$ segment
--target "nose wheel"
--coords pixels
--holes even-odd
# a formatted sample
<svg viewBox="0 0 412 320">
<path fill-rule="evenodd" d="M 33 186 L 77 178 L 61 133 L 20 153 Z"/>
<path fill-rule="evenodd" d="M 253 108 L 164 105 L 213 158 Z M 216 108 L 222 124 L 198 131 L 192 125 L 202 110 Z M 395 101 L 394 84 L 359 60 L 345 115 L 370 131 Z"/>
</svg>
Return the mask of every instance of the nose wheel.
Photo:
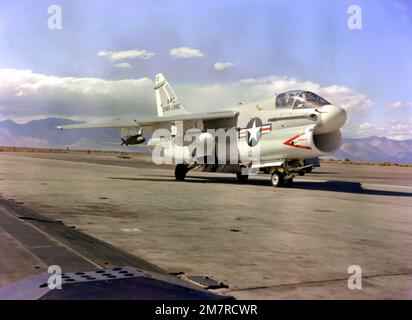
<svg viewBox="0 0 412 320">
<path fill-rule="evenodd" d="M 283 183 L 283 174 L 280 174 L 282 173 L 276 171 L 272 174 L 271 179 L 272 186 L 276 187 L 280 187 Z"/>
<path fill-rule="evenodd" d="M 293 181 L 293 177 L 290 177 L 286 179 L 284 174 L 278 171 L 276 171 L 272 174 L 271 179 L 272 186 L 277 187 L 288 187 L 292 185 Z"/>
</svg>

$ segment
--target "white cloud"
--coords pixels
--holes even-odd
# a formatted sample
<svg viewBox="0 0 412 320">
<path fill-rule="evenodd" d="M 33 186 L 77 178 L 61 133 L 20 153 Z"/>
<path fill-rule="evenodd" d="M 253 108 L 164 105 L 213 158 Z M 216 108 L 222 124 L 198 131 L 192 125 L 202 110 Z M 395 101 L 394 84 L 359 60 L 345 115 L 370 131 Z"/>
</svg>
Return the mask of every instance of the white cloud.
<svg viewBox="0 0 412 320">
<path fill-rule="evenodd" d="M 200 50 L 192 48 L 186 47 L 180 47 L 178 48 L 174 48 L 170 50 L 170 55 L 180 58 L 199 58 L 204 56 L 204 55 Z"/>
<path fill-rule="evenodd" d="M 97 78 L 57 77 L 34 73 L 30 70 L 0 69 L 0 113 L 3 118 L 33 116 L 41 114 L 75 116 L 79 115 L 88 116 L 111 116 L 115 117 L 123 115 L 143 115 L 152 114 L 154 108 L 153 81 L 148 78 L 117 80 L 108 80 Z"/>
<path fill-rule="evenodd" d="M 218 71 L 220 71 L 230 68 L 234 66 L 234 64 L 230 62 L 216 62 L 214 65 L 214 69 Z"/>
<path fill-rule="evenodd" d="M 113 65 L 114 67 L 119 68 L 128 69 L 132 69 L 133 67 L 133 66 L 126 62 L 121 62 L 123 63 L 118 63 Z"/>
<path fill-rule="evenodd" d="M 58 77 L 35 73 L 30 70 L 0 69 L 0 110 L 1 118 L 16 118 L 35 117 L 41 115 L 63 116 L 72 118 L 77 117 L 119 117 L 150 116 L 155 114 L 155 102 L 152 79 L 147 78 L 118 80 L 108 80 L 97 78 Z M 322 87 L 317 83 L 275 76 L 255 79 L 245 79 L 238 81 L 210 84 L 170 83 L 187 109 L 192 112 L 211 111 L 229 108 L 241 102 L 246 103 L 269 97 L 273 97 L 275 93 L 295 89 L 305 89 L 314 91 L 332 102 L 345 108 L 353 115 L 372 106 L 370 99 L 363 94 L 342 86 L 334 86 Z"/>
<path fill-rule="evenodd" d="M 399 101 L 395 102 L 393 102 L 386 105 L 385 106 L 386 108 L 393 109 L 399 109 L 403 107 L 403 103 Z"/>
<path fill-rule="evenodd" d="M 239 103 L 252 102 L 261 99 L 273 96 L 277 93 L 283 92 L 289 90 L 299 89 L 310 90 L 324 97 L 331 102 L 346 109 L 349 113 L 360 113 L 367 110 L 373 106 L 373 102 L 365 95 L 344 86 L 333 85 L 333 86 L 322 87 L 318 84 L 310 81 L 300 81 L 286 77 L 272 76 L 255 79 L 254 78 L 244 79 L 234 82 L 210 84 L 211 85 L 194 85 L 188 84 L 184 85 L 180 85 L 182 94 L 181 102 L 188 106 L 193 105 L 197 106 L 204 111 L 210 109 L 210 106 L 225 107 L 230 107 Z"/>
<path fill-rule="evenodd" d="M 391 120 L 386 122 L 373 124 L 366 122 L 361 124 L 355 132 L 354 136 L 358 137 L 379 136 L 384 136 L 392 139 L 399 140 L 412 139 L 412 117 L 404 118 L 400 120 Z"/>
<path fill-rule="evenodd" d="M 360 124 L 359 129 L 363 130 L 372 128 L 373 126 L 372 124 L 368 122 L 363 122 L 365 123 Z"/>
<path fill-rule="evenodd" d="M 30 70 L 0 69 L 0 120 L 9 118 L 21 122 L 49 117 L 61 117 L 87 121 L 105 121 L 118 118 L 126 119 L 151 116 L 155 114 L 155 102 L 152 79 L 146 78 L 118 80 L 108 80 L 97 78 L 58 77 L 35 73 Z M 347 110 L 350 116 L 345 129 L 345 136 L 386 136 L 393 139 L 412 139 L 412 119 L 410 115 L 400 120 L 381 123 L 375 123 L 364 118 L 362 112 L 372 107 L 373 103 L 367 96 L 344 86 L 332 86 L 322 87 L 317 83 L 309 81 L 301 81 L 284 77 L 272 76 L 256 79 L 251 78 L 238 81 L 210 84 L 170 83 L 188 110 L 192 112 L 213 111 L 231 107 L 241 102 L 246 103 L 269 97 L 273 97 L 275 93 L 295 89 L 307 89 L 319 94 L 335 104 L 342 106 Z M 363 120 L 356 125 L 356 117 Z"/>
<path fill-rule="evenodd" d="M 319 88 L 316 92 L 320 95 L 324 97 L 331 102 L 337 105 L 342 107 L 346 110 L 352 113 L 361 113 L 371 108 L 374 104 L 366 95 L 353 90 L 344 86 L 333 85 L 322 88 Z"/>
<path fill-rule="evenodd" d="M 115 51 L 102 51 L 98 52 L 98 56 L 105 57 L 109 59 L 109 60 L 113 62 L 118 61 L 129 59 L 135 59 L 137 58 L 142 59 L 146 59 L 144 60 L 151 58 L 154 54 L 155 53 L 145 50 L 140 50 L 134 49 L 136 50 Z"/>
</svg>

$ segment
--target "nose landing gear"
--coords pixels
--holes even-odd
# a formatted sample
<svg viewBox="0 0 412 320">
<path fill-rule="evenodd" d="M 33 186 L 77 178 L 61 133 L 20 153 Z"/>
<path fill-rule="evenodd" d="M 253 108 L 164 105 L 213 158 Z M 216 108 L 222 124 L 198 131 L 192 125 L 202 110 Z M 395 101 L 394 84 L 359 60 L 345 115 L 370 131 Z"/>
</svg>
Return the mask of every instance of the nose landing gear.
<svg viewBox="0 0 412 320">
<path fill-rule="evenodd" d="M 283 179 L 283 174 L 277 171 L 276 171 L 272 174 L 271 178 L 271 182 L 274 187 L 278 187 L 282 185 L 284 180 Z"/>
<path fill-rule="evenodd" d="M 272 186 L 277 187 L 289 187 L 292 185 L 293 181 L 293 176 L 289 176 L 281 172 L 277 171 L 276 171 L 272 173 L 271 180 Z"/>
</svg>

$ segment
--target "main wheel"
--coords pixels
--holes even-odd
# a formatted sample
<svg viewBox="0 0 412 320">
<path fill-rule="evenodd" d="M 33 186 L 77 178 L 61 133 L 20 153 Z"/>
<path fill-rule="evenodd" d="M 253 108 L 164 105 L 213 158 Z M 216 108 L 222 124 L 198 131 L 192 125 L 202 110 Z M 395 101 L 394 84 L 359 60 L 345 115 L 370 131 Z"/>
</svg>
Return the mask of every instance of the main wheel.
<svg viewBox="0 0 412 320">
<path fill-rule="evenodd" d="M 306 167 L 306 173 L 311 173 L 312 171 L 312 167 L 308 167 L 307 169 Z"/>
<path fill-rule="evenodd" d="M 279 187 L 283 185 L 284 179 L 283 174 L 281 174 L 281 173 L 277 171 L 273 173 L 271 177 L 271 182 L 274 187 Z"/>
<path fill-rule="evenodd" d="M 238 181 L 238 182 L 242 183 L 247 182 L 248 178 L 248 175 L 244 175 L 240 172 L 238 172 L 237 174 L 236 172 L 236 177 Z"/>
<path fill-rule="evenodd" d="M 186 165 L 182 164 L 177 164 L 175 168 L 175 176 L 176 180 L 181 181 L 183 181 L 185 178 L 188 171 Z"/>
</svg>

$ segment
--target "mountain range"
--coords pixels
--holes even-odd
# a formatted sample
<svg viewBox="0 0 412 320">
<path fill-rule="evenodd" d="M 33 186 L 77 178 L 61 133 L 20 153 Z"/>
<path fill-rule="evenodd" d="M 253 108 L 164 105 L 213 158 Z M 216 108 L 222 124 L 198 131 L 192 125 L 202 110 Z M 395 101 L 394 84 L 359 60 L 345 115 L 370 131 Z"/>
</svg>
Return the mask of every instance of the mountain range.
<svg viewBox="0 0 412 320">
<path fill-rule="evenodd" d="M 10 120 L 0 121 L 0 146 L 34 147 L 43 148 L 60 148 L 81 149 L 102 150 L 131 151 L 125 146 L 120 146 L 120 139 L 119 130 L 114 128 L 104 129 L 74 130 L 61 131 L 54 128 L 59 125 L 77 124 L 81 122 L 66 119 L 52 118 L 46 118 L 48 119 L 34 120 L 24 124 L 20 124 Z"/>
<path fill-rule="evenodd" d="M 340 149 L 333 154 L 332 157 L 338 159 L 349 159 L 353 161 L 384 162 L 408 163 L 412 163 L 412 140 L 394 140 L 384 137 L 370 136 L 372 137 L 358 138 L 348 138 L 344 139 Z"/>
<path fill-rule="evenodd" d="M 60 148 L 81 149 L 104 150 L 127 151 L 140 151 L 135 147 L 120 146 L 120 138 L 118 129 L 99 129 L 59 131 L 54 127 L 60 125 L 82 123 L 71 120 L 54 118 L 44 119 L 31 121 L 25 124 L 20 124 L 10 120 L 0 121 L 0 146 L 34 147 L 47 148 Z M 330 156 L 330 158 L 339 159 L 349 159 L 353 161 L 384 162 L 412 163 L 412 140 L 404 140 L 402 141 L 394 140 L 384 137 L 371 136 L 364 138 L 345 138 L 340 149 Z"/>
</svg>

